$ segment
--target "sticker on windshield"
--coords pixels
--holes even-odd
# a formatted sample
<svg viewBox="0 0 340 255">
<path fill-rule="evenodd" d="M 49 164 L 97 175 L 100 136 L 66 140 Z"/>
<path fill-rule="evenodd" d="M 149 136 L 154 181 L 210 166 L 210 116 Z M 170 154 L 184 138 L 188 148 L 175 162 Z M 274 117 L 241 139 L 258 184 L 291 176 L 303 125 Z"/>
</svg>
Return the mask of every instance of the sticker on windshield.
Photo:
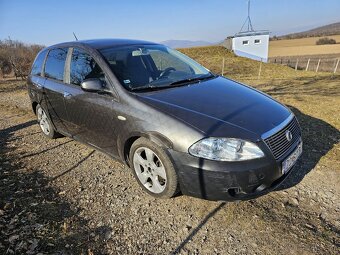
<svg viewBox="0 0 340 255">
<path fill-rule="evenodd" d="M 125 85 L 126 84 L 129 84 L 130 82 L 130 80 L 128 79 L 123 81 Z"/>
</svg>

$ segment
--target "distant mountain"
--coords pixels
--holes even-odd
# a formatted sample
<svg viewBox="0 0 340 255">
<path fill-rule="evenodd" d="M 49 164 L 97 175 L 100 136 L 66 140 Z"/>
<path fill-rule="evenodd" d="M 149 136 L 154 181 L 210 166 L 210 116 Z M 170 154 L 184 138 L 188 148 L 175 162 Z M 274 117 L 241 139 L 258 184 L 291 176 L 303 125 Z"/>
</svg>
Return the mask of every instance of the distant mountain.
<svg viewBox="0 0 340 255">
<path fill-rule="evenodd" d="M 340 22 L 336 22 L 338 23 L 333 23 L 328 25 L 322 26 L 308 30 L 303 32 L 293 33 L 277 37 L 279 39 L 289 39 L 304 38 L 309 37 L 324 36 L 339 35 L 340 33 Z"/>
<path fill-rule="evenodd" d="M 187 48 L 201 46 L 206 46 L 213 45 L 213 43 L 205 41 L 199 41 L 181 40 L 167 40 L 160 42 L 160 43 L 172 48 Z"/>
</svg>

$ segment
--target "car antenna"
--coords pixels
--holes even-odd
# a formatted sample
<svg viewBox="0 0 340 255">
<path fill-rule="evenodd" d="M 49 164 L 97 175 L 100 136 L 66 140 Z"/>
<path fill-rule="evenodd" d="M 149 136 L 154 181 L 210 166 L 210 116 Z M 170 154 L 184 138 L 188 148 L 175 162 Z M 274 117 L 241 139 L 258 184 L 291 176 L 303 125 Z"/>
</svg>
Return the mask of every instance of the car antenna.
<svg viewBox="0 0 340 255">
<path fill-rule="evenodd" d="M 75 33 L 73 31 L 74 38 L 75 36 L 76 41 L 78 41 L 78 39 Z"/>
</svg>

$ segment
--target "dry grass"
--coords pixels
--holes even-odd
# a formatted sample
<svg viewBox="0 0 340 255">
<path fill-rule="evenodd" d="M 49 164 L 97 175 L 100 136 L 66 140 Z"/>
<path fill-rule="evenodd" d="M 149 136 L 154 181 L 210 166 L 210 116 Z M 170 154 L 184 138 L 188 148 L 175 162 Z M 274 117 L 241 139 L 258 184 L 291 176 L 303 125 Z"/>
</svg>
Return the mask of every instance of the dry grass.
<svg viewBox="0 0 340 255">
<path fill-rule="evenodd" d="M 337 44 L 329 45 L 316 45 L 316 41 L 323 37 L 314 37 L 297 39 L 285 40 L 271 41 L 269 49 L 269 57 L 282 56 L 291 56 L 306 55 L 329 54 L 340 54 L 340 35 L 329 36 L 329 38 L 337 40 Z"/>
<path fill-rule="evenodd" d="M 313 144 L 317 145 L 319 141 L 326 141 L 335 145 L 320 161 L 321 165 L 340 172 L 340 145 L 339 141 L 340 133 L 340 75 L 323 75 L 325 76 L 301 77 L 296 77 L 295 79 L 281 80 L 253 81 L 248 83 L 273 97 L 286 105 L 290 106 L 304 124 L 304 140 L 313 141 Z M 323 150 L 322 146 L 319 148 L 313 148 L 311 153 L 315 150 Z M 317 122 L 321 122 L 324 124 L 316 128 Z"/>
<path fill-rule="evenodd" d="M 244 80 L 249 79 L 253 79 L 258 77 L 260 65 L 261 65 L 261 79 L 284 79 L 294 77 L 301 77 L 315 75 L 311 72 L 297 72 L 293 69 L 289 67 L 271 63 L 267 63 L 267 64 L 241 57 L 237 57 L 231 52 L 221 46 L 210 46 L 206 47 L 196 47 L 192 48 L 178 49 L 182 52 L 195 60 L 215 73 L 221 74 L 222 68 L 222 61 L 225 57 L 225 64 L 224 75 L 229 77 L 233 79 L 240 79 Z"/>
</svg>

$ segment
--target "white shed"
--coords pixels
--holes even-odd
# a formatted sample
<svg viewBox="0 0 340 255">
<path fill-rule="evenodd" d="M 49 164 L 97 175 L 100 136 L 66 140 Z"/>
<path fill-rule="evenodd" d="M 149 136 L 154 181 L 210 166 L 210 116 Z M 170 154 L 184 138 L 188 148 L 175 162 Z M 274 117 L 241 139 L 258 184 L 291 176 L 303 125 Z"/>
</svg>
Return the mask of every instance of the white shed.
<svg viewBox="0 0 340 255">
<path fill-rule="evenodd" d="M 229 49 L 233 51 L 236 55 L 249 58 L 260 61 L 267 62 L 268 60 L 269 36 L 270 32 L 266 30 L 259 30 L 255 31 L 253 28 L 250 16 L 250 1 L 248 1 L 248 14 L 247 18 L 242 27 L 240 32 L 231 37 L 229 37 L 221 44 Z M 248 28 L 244 30 L 244 28 Z"/>
<path fill-rule="evenodd" d="M 236 34 L 232 39 L 232 49 L 236 55 L 249 58 L 260 61 L 267 62 L 268 58 L 269 40 L 269 31 L 249 31 L 245 32 L 241 32 Z"/>
</svg>

